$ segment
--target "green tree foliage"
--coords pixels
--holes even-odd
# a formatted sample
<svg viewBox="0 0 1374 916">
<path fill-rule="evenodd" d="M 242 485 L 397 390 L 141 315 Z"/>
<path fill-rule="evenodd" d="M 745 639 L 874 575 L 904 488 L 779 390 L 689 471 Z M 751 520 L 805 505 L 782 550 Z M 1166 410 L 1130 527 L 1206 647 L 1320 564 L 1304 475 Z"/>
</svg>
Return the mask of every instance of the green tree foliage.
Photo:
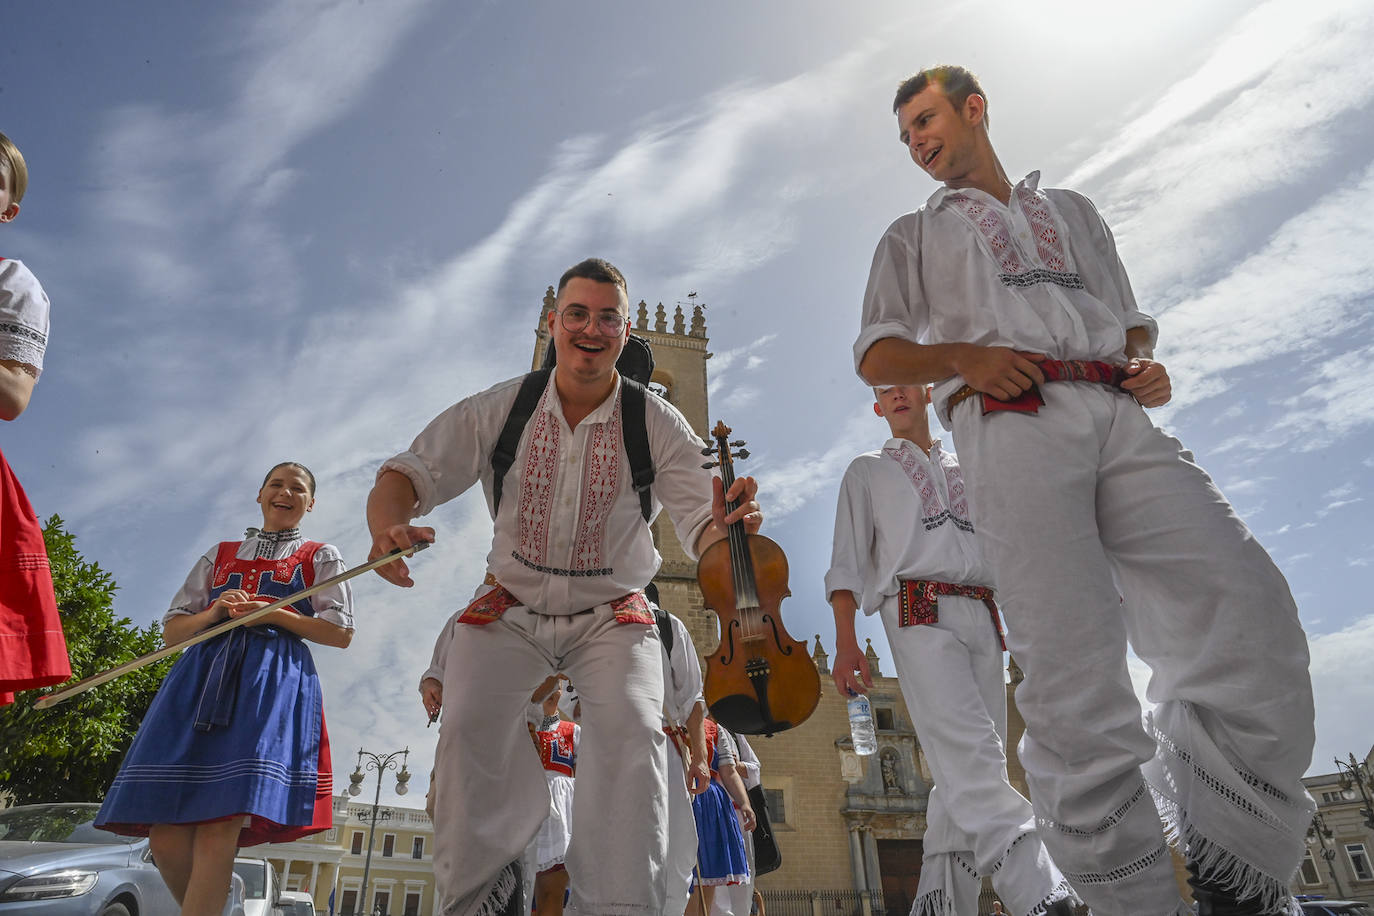
<svg viewBox="0 0 1374 916">
<path fill-rule="evenodd" d="M 14 703 L 0 710 L 0 788 L 12 794 L 15 804 L 102 800 L 161 682 L 175 657 L 133 672 L 46 710 L 33 709 L 34 700 L 49 690 L 21 692 Z M 144 629 L 134 626 L 130 619 L 114 615 L 113 600 L 117 586 L 110 574 L 84 558 L 75 547 L 75 535 L 65 530 L 63 521 L 54 514 L 44 527 L 44 536 L 74 678 L 84 678 L 161 647 L 161 627 L 155 623 Z"/>
</svg>

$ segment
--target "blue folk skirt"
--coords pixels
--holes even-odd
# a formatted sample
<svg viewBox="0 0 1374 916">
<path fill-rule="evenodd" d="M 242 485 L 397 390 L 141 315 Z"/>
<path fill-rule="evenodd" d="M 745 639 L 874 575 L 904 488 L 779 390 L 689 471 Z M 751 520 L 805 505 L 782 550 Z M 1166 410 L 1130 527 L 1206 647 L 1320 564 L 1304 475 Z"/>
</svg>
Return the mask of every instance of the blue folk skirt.
<svg viewBox="0 0 1374 916">
<path fill-rule="evenodd" d="M 740 884 L 747 880 L 749 875 L 745 848 L 739 822 L 732 802 L 725 788 L 714 777 L 709 788 L 692 800 L 698 835 L 698 862 L 700 870 L 700 884 L 710 886 Z"/>
<path fill-rule="evenodd" d="M 244 816 L 239 846 L 285 841 L 328 829 L 332 823 L 332 772 L 318 676 L 308 646 L 296 635 L 273 627 L 242 628 L 187 649 L 174 665 L 154 699 L 95 820 L 97 827 L 125 835 L 145 835 L 154 824 L 193 824 Z"/>
</svg>

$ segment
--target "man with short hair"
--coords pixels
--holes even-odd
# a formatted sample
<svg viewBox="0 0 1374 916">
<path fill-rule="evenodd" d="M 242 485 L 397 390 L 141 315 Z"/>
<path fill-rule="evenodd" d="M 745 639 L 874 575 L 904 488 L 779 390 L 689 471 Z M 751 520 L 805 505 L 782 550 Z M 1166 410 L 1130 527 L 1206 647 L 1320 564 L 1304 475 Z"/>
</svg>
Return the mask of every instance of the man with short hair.
<svg viewBox="0 0 1374 916">
<path fill-rule="evenodd" d="M 564 273 L 546 325 L 558 362 L 522 434 L 498 499 L 491 458 L 523 379 L 506 381 L 447 408 L 403 452 L 383 464 L 367 505 L 373 557 L 434 536 L 434 529 L 412 527 L 408 522 L 481 482 L 495 523 L 485 588 L 458 618 L 447 649 L 435 803 L 437 912 L 443 916 L 490 916 L 518 908 L 519 858 L 547 813 L 549 795 L 537 756 L 529 751 L 522 716 L 532 690 L 551 673 L 565 671 L 578 688 L 585 727 L 567 866 L 571 879 L 570 914 L 662 913 L 667 885 L 666 737 L 661 728 L 663 685 L 661 647 L 643 590 L 661 564 L 645 515 L 667 507 L 682 545 L 693 555 L 724 536 L 726 525 L 740 520 L 752 532 L 762 521 L 752 478 L 739 478 L 728 495 L 740 503 L 728 516 L 720 484 L 702 467 L 701 442 L 677 409 L 651 393 L 645 398 L 644 423 L 654 470 L 652 510 L 646 514 L 631 476 L 624 438 L 620 376 L 614 367 L 629 335 L 629 308 L 624 277 L 606 261 L 589 258 Z M 412 586 L 408 566 L 398 561 L 378 570 L 392 584 Z"/>
<path fill-rule="evenodd" d="M 834 611 L 837 638 L 832 677 L 842 696 L 866 692 L 873 685 L 867 659 L 856 639 L 855 618 L 858 607 L 882 620 L 912 723 L 935 780 L 928 802 L 921 872 L 911 916 L 977 916 L 981 876 L 987 876 L 1018 916 L 1071 916 L 1074 896 L 1042 845 L 1030 804 L 1008 781 L 1005 751 L 1007 721 L 1001 629 L 990 573 L 975 540 L 958 460 L 929 433 L 929 387 L 917 385 L 875 389 L 874 412 L 885 420 L 892 435 L 880 450 L 857 456 L 845 471 L 837 504 L 831 565 L 825 577 L 826 596 Z"/>
<path fill-rule="evenodd" d="M 972 515 L 1006 615 L 1009 648 L 1026 675 L 1016 699 L 1028 727 L 1020 749 L 1045 845 L 1096 916 L 1158 916 L 1186 911 L 1174 890 L 1160 809 L 1187 862 L 1202 915 L 1288 913 L 1292 905 L 1287 884 L 1303 854 L 1303 837 L 1314 806 L 1301 783 L 1315 738 L 1306 640 L 1285 578 L 1182 444 L 1155 428 L 1143 410 L 1169 401 L 1169 374 L 1153 357 L 1157 325 L 1138 309 L 1111 234 L 1089 200 L 1071 191 L 1040 189 L 1035 171 L 1013 186 L 990 143 L 983 90 L 964 68 L 941 66 L 902 83 L 893 104 L 901 141 L 921 170 L 943 184 L 921 209 L 895 220 L 874 253 L 854 359 L 860 375 L 872 385 L 935 384 L 934 400 L 941 422 L 952 430 L 970 488 Z M 1147 731 L 1126 668 L 1127 643 L 1152 670 Z"/>
</svg>

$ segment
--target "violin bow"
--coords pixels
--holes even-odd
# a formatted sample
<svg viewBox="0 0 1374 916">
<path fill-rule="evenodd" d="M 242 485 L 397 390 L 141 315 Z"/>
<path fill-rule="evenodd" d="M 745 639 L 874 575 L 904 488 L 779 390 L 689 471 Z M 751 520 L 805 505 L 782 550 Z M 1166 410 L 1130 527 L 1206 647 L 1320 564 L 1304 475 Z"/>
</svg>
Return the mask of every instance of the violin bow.
<svg viewBox="0 0 1374 916">
<path fill-rule="evenodd" d="M 408 547 L 399 547 L 372 560 L 317 583 L 240 617 L 228 619 L 205 629 L 179 642 L 140 656 L 41 697 L 33 704 L 36 709 L 49 708 L 93 688 L 151 664 L 196 644 L 207 641 L 229 631 L 249 624 L 276 610 L 335 586 L 364 573 L 411 555 L 430 546 L 430 542 L 420 541 Z"/>
</svg>

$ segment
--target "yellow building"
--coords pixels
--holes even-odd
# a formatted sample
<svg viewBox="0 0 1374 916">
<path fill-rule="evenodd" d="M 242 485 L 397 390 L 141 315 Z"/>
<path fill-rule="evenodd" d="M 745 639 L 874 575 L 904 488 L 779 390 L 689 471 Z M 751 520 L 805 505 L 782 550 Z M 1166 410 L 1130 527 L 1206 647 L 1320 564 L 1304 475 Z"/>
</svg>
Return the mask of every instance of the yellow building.
<svg viewBox="0 0 1374 916">
<path fill-rule="evenodd" d="M 353 800 L 342 792 L 334 801 L 334 827 L 328 831 L 289 843 L 257 847 L 242 854 L 265 856 L 280 876 L 282 889 L 309 891 L 319 913 L 328 913 L 332 895 L 335 914 L 392 914 L 396 916 L 431 916 L 435 913 L 432 851 L 435 828 L 423 809 L 379 805 L 369 867 L 367 852 L 373 806 Z M 368 872 L 367 892 L 362 891 L 365 866 Z"/>
<path fill-rule="evenodd" d="M 1374 782 L 1370 778 L 1374 765 L 1374 748 L 1370 748 L 1362 762 L 1351 757 L 1349 765 L 1342 761 L 1340 772 L 1307 777 L 1302 781 L 1317 804 L 1317 812 L 1307 836 L 1307 853 L 1291 887 L 1296 894 L 1317 894 L 1334 899 L 1374 900 Z"/>
</svg>

